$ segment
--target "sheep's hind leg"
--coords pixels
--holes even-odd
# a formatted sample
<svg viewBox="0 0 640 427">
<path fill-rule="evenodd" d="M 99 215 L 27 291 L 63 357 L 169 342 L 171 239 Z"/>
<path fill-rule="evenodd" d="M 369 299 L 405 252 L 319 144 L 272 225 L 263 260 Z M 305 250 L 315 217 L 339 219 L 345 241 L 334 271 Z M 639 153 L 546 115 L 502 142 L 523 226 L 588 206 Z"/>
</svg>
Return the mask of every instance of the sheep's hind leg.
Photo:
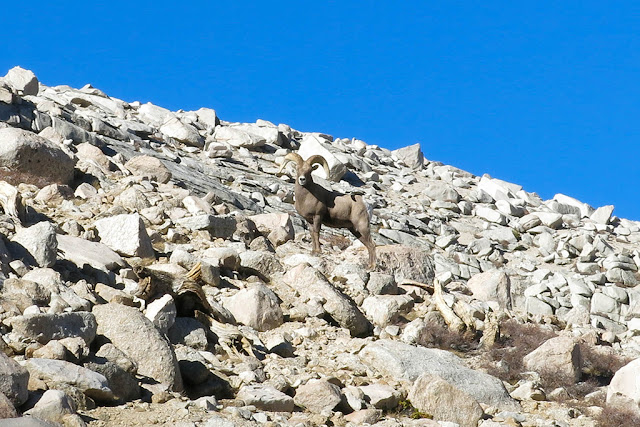
<svg viewBox="0 0 640 427">
<path fill-rule="evenodd" d="M 367 249 L 369 254 L 369 262 L 368 267 L 373 270 L 376 267 L 377 261 L 375 250 L 375 245 L 368 229 L 362 233 L 352 229 L 350 229 L 351 233 L 362 242 Z"/>
</svg>

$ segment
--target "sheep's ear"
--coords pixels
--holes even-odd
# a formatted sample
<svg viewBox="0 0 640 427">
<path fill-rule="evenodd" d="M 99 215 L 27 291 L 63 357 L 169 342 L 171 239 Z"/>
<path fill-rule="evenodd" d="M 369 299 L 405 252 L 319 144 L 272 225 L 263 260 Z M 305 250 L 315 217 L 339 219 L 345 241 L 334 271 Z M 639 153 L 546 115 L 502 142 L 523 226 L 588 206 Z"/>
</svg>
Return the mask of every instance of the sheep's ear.
<svg viewBox="0 0 640 427">
<path fill-rule="evenodd" d="M 314 170 L 318 169 L 321 165 L 316 163 L 316 165 L 315 163 L 312 167 L 312 170 Z"/>
</svg>

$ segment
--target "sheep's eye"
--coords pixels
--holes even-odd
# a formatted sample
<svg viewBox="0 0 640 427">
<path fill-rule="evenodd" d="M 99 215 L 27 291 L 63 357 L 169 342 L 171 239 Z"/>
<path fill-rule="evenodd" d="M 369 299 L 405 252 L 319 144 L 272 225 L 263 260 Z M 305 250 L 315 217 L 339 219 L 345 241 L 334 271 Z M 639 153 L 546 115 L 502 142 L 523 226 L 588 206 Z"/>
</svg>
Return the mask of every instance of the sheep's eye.
<svg viewBox="0 0 640 427">
<path fill-rule="evenodd" d="M 315 170 L 319 168 L 321 166 L 318 164 L 316 164 L 312 166 L 312 170 Z"/>
</svg>

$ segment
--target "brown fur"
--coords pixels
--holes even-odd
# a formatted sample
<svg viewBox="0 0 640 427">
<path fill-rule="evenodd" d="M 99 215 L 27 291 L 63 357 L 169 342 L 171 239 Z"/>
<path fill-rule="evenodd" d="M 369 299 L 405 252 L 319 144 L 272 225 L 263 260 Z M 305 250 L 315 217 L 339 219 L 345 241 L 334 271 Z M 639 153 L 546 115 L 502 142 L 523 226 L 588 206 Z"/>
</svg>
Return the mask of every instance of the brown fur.
<svg viewBox="0 0 640 427">
<path fill-rule="evenodd" d="M 373 269 L 376 264 L 375 244 L 371 238 L 369 213 L 361 196 L 341 193 L 328 190 L 314 182 L 311 175 L 312 171 L 320 165 L 324 167 L 327 176 L 329 176 L 329 169 L 326 160 L 317 154 L 304 161 L 297 153 L 289 153 L 279 171 L 280 174 L 289 162 L 296 163 L 295 202 L 295 207 L 298 213 L 310 224 L 313 247 L 312 253 L 316 254 L 321 252 L 319 240 L 319 233 L 322 224 L 330 227 L 347 229 L 365 245 L 369 253 L 369 267 Z"/>
</svg>

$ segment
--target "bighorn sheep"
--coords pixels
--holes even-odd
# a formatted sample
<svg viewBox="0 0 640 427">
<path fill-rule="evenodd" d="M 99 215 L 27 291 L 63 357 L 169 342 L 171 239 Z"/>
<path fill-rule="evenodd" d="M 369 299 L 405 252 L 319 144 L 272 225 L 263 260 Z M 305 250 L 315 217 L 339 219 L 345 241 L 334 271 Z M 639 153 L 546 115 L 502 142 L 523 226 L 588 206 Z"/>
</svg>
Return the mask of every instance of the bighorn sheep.
<svg viewBox="0 0 640 427">
<path fill-rule="evenodd" d="M 304 161 L 298 153 L 288 153 L 278 173 L 281 174 L 287 164 L 291 162 L 296 163 L 295 198 L 295 207 L 297 211 L 311 226 L 311 234 L 313 246 L 312 253 L 317 254 L 321 252 L 319 237 L 320 228 L 322 224 L 335 228 L 346 228 L 365 245 L 369 253 L 369 268 L 375 268 L 376 262 L 375 246 L 370 233 L 370 219 L 368 210 L 360 195 L 344 194 L 328 190 L 313 181 L 311 172 L 322 164 L 328 178 L 330 171 L 326 161 L 321 155 L 314 155 Z"/>
</svg>

